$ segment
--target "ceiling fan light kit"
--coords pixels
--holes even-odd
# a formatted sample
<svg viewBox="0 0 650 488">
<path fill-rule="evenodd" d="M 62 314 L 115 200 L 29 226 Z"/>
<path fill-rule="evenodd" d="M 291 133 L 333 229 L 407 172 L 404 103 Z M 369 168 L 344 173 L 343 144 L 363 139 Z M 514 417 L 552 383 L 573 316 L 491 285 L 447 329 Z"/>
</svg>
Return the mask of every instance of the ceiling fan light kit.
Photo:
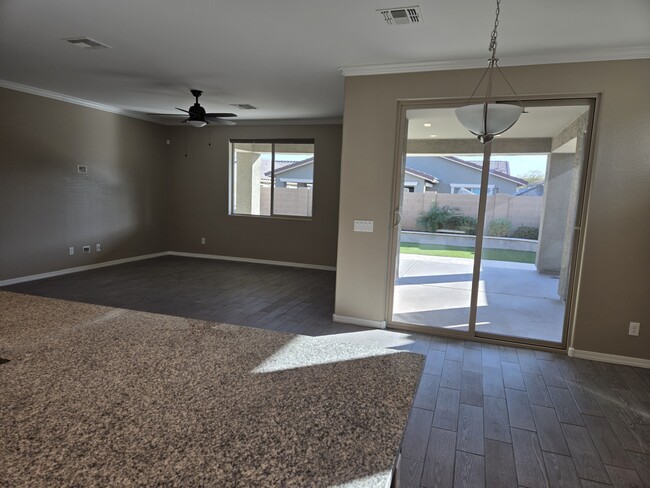
<svg viewBox="0 0 650 488">
<path fill-rule="evenodd" d="M 483 144 L 489 143 L 495 136 L 508 130 L 516 123 L 520 115 L 524 112 L 524 108 L 520 101 L 516 104 L 492 103 L 492 89 L 494 72 L 498 71 L 514 95 L 518 96 L 498 65 L 498 60 L 496 56 L 497 44 L 497 29 L 499 22 L 500 0 L 497 0 L 496 16 L 489 47 L 491 54 L 487 67 L 472 94 L 467 105 L 456 109 L 455 113 L 460 123 L 472 133 L 477 136 L 479 141 Z M 470 103 L 487 77 L 487 84 L 483 103 L 474 104 Z"/>
<path fill-rule="evenodd" d="M 194 120 L 188 119 L 183 122 L 187 124 L 198 128 L 203 127 L 208 124 L 206 121 L 198 120 Z"/>
</svg>

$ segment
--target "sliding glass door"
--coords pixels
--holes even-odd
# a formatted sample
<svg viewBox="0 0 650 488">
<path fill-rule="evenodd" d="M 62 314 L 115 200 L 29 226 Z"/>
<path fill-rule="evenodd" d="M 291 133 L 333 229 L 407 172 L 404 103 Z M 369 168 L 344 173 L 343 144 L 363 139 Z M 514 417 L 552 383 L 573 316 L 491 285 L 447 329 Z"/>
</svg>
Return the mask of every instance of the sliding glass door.
<svg viewBox="0 0 650 488">
<path fill-rule="evenodd" d="M 585 159 L 588 146 L 592 101 L 578 100 L 526 102 L 527 111 L 514 127 L 485 147 L 472 137 L 456 120 L 453 107 L 410 107 L 404 110 L 405 119 L 395 204 L 396 215 L 393 248 L 394 279 L 389 294 L 389 323 L 394 326 L 560 347 L 564 344 L 571 302 L 572 278 L 576 269 L 575 255 L 585 183 Z"/>
</svg>

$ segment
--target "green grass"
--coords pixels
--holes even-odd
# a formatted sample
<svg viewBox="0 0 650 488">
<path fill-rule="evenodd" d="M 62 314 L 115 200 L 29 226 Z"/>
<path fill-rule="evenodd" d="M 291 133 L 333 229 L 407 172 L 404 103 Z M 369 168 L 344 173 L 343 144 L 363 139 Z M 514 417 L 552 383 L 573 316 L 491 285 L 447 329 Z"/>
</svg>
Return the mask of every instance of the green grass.
<svg viewBox="0 0 650 488">
<path fill-rule="evenodd" d="M 401 243 L 400 248 L 400 253 L 448 257 L 453 257 L 469 259 L 474 259 L 474 248 L 431 244 Z M 483 258 L 490 260 L 505 261 L 535 264 L 536 252 L 499 249 L 483 249 Z"/>
</svg>

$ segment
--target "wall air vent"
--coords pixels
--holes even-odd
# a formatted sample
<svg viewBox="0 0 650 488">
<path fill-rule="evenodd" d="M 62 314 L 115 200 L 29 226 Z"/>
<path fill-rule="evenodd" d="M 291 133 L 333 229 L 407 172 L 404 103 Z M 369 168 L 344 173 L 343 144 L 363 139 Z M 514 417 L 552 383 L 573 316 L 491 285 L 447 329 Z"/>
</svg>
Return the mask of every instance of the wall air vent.
<svg viewBox="0 0 650 488">
<path fill-rule="evenodd" d="M 419 6 L 411 6 L 409 7 L 402 7 L 383 9 L 376 10 L 383 15 L 385 22 L 390 25 L 400 25 L 418 23 L 423 21 Z"/>
<path fill-rule="evenodd" d="M 238 108 L 244 110 L 254 110 L 258 108 L 254 106 L 249 104 L 230 104 L 230 105 Z"/>
<path fill-rule="evenodd" d="M 76 38 L 68 38 L 63 40 L 78 47 L 86 49 L 108 49 L 112 47 L 98 41 L 88 37 L 78 37 Z"/>
</svg>

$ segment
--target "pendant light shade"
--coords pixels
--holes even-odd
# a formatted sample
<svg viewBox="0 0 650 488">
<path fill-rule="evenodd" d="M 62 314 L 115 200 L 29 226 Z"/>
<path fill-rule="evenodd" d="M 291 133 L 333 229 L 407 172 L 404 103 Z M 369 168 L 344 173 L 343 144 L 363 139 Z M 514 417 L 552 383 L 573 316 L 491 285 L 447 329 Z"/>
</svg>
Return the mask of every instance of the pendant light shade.
<svg viewBox="0 0 650 488">
<path fill-rule="evenodd" d="M 488 50 L 491 54 L 488 65 L 466 105 L 457 109 L 455 113 L 460 123 L 473 134 L 477 136 L 482 145 L 489 143 L 495 136 L 508 130 L 515 124 L 524 110 L 522 103 L 514 104 L 492 103 L 492 90 L 495 72 L 499 73 L 515 96 L 517 95 L 498 65 L 498 60 L 496 56 L 500 6 L 501 0 L 496 0 L 496 16 Z M 475 94 L 479 92 L 484 80 L 486 80 L 485 93 L 482 103 L 471 104 Z"/>
<path fill-rule="evenodd" d="M 496 135 L 505 132 L 515 124 L 523 112 L 523 107 L 519 105 L 487 103 L 467 105 L 456 109 L 455 113 L 460 123 L 472 133 L 477 136 L 482 143 L 489 142 Z"/>
<path fill-rule="evenodd" d="M 194 127 L 200 128 L 205 126 L 206 124 L 207 126 L 207 122 L 199 120 L 189 120 L 186 122 L 190 125 Z"/>
</svg>

